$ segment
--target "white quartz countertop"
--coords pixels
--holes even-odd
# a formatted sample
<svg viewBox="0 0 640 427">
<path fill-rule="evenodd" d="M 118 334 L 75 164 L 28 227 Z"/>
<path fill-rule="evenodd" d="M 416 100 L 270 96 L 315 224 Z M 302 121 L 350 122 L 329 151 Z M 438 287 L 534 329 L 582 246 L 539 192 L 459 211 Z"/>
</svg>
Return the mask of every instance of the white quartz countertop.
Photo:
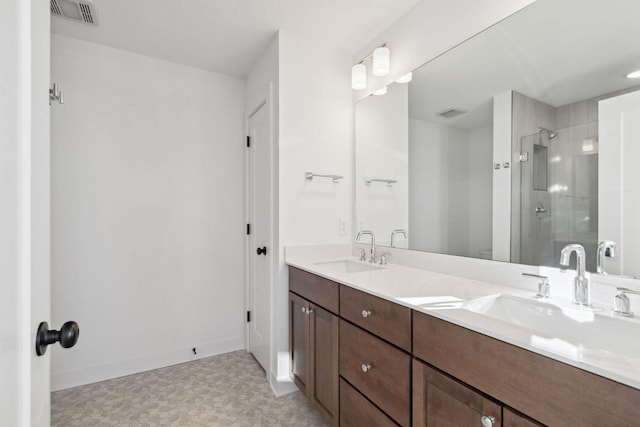
<svg viewBox="0 0 640 427">
<path fill-rule="evenodd" d="M 287 264 L 314 274 L 475 331 L 630 386 L 640 390 L 640 321 L 635 318 L 623 318 L 613 315 L 608 307 L 580 307 L 565 298 L 557 297 L 542 300 L 535 297 L 533 292 L 501 285 L 399 265 L 389 264 L 370 271 L 344 272 L 333 262 L 346 260 L 364 265 L 369 264 L 354 257 L 317 259 L 303 258 L 287 259 Z M 497 296 L 511 299 L 523 307 L 535 307 L 533 321 L 541 323 L 529 328 L 531 318 L 519 322 L 521 312 L 507 320 L 471 311 L 469 307 L 481 305 L 486 301 L 493 301 Z M 561 321 L 551 317 L 546 317 L 546 313 L 559 313 Z"/>
</svg>

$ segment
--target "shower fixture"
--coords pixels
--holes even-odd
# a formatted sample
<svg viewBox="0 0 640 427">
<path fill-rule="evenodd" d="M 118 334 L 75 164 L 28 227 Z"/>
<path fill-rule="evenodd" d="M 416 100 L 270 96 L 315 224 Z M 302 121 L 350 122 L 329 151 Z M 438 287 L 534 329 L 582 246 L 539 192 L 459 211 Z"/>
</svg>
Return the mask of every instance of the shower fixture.
<svg viewBox="0 0 640 427">
<path fill-rule="evenodd" d="M 547 133 L 547 136 L 548 140 L 551 140 L 558 136 L 558 132 L 554 131 L 541 127 L 539 127 L 539 136 L 540 134 L 540 137 L 543 132 Z"/>
</svg>

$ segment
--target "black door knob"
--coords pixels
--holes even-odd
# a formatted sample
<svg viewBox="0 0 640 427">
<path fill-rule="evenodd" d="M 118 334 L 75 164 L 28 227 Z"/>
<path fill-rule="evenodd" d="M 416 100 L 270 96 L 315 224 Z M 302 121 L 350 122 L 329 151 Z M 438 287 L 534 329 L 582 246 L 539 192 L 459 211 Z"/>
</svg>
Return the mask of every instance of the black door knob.
<svg viewBox="0 0 640 427">
<path fill-rule="evenodd" d="M 49 330 L 48 322 L 41 322 L 38 328 L 36 338 L 36 352 L 38 356 L 44 355 L 48 345 L 57 342 L 64 348 L 68 348 L 72 347 L 77 343 L 79 336 L 79 327 L 77 323 L 73 321 L 69 321 L 64 323 L 60 330 Z"/>
<path fill-rule="evenodd" d="M 263 248 L 257 248 L 257 254 L 260 255 L 265 255 L 267 254 L 267 250 L 266 246 L 261 247 Z"/>
</svg>

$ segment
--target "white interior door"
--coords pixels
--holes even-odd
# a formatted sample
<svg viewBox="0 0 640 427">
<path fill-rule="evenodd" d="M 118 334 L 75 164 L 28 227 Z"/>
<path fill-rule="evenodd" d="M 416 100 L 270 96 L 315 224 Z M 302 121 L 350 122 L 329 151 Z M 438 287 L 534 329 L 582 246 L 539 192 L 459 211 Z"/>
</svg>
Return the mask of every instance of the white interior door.
<svg viewBox="0 0 640 427">
<path fill-rule="evenodd" d="M 619 256 L 615 258 L 607 258 L 605 269 L 608 273 L 640 277 L 640 203 L 640 169 L 637 161 L 640 157 L 640 91 L 635 92 L 600 101 L 599 106 L 599 160 L 598 183 L 599 192 L 598 199 L 598 240 L 613 240 L 619 245 Z"/>
<path fill-rule="evenodd" d="M 0 228 L 0 353 L 0 424 L 10 426 L 48 426 L 50 422 L 50 352 L 42 357 L 35 355 L 35 332 L 40 322 L 49 320 L 50 313 L 49 222 L 49 108 L 47 95 L 49 84 L 49 10 L 46 3 L 39 1 L 9 0 L 3 3 L 3 10 L 0 16 L 0 50 L 4 58 L 0 62 L 0 118 Z"/>
<path fill-rule="evenodd" d="M 250 312 L 249 333 L 249 350 L 266 371 L 269 372 L 269 346 L 270 302 L 272 245 L 270 224 L 271 212 L 271 152 L 269 107 L 265 102 L 249 119 L 249 135 L 250 139 L 249 158 L 249 221 L 251 229 L 249 236 L 248 254 L 249 266 L 249 308 Z"/>
</svg>

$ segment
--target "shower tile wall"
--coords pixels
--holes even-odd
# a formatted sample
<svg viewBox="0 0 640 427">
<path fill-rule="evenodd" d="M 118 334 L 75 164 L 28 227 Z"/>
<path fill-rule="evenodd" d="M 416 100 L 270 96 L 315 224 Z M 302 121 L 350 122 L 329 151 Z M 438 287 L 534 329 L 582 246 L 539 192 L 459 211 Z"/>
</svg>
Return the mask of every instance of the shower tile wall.
<svg viewBox="0 0 640 427">
<path fill-rule="evenodd" d="M 538 198 L 548 196 L 539 191 L 537 195 L 530 194 L 521 207 L 521 165 L 519 161 L 519 157 L 521 150 L 521 139 L 528 135 L 537 134 L 539 127 L 544 127 L 548 129 L 557 129 L 557 113 L 555 107 L 514 91 L 512 101 L 512 160 L 511 164 L 512 188 L 511 237 L 511 262 L 519 262 L 526 263 L 522 260 L 532 260 L 532 265 L 535 254 L 542 253 L 538 245 L 533 245 L 539 249 L 534 251 L 531 245 L 521 245 L 521 240 L 528 242 L 535 236 L 540 242 L 551 240 L 551 229 L 549 224 L 538 224 L 534 209 L 538 201 L 547 206 L 547 201 Z M 521 237 L 521 222 L 528 224 L 536 224 L 536 227 L 526 227 L 527 235 Z M 526 182 L 526 188 L 533 188 L 530 184 Z M 521 254 L 521 249 L 525 250 L 526 254 Z"/>
<path fill-rule="evenodd" d="M 514 92 L 513 124 L 513 153 L 520 153 L 522 143 L 531 147 L 539 143 L 538 126 L 558 131 L 558 136 L 550 142 L 544 134 L 541 140 L 543 145 L 548 147 L 548 191 L 535 191 L 526 172 L 521 179 L 519 167 L 512 169 L 513 206 L 512 211 L 512 261 L 528 264 L 557 266 L 561 249 L 568 243 L 581 243 L 587 252 L 587 270 L 595 271 L 596 250 L 598 237 L 598 102 L 603 99 L 638 90 L 639 86 L 588 99 L 556 108 L 518 93 Z M 549 210 L 544 215 L 536 214 L 534 209 L 539 201 Z"/>
</svg>

